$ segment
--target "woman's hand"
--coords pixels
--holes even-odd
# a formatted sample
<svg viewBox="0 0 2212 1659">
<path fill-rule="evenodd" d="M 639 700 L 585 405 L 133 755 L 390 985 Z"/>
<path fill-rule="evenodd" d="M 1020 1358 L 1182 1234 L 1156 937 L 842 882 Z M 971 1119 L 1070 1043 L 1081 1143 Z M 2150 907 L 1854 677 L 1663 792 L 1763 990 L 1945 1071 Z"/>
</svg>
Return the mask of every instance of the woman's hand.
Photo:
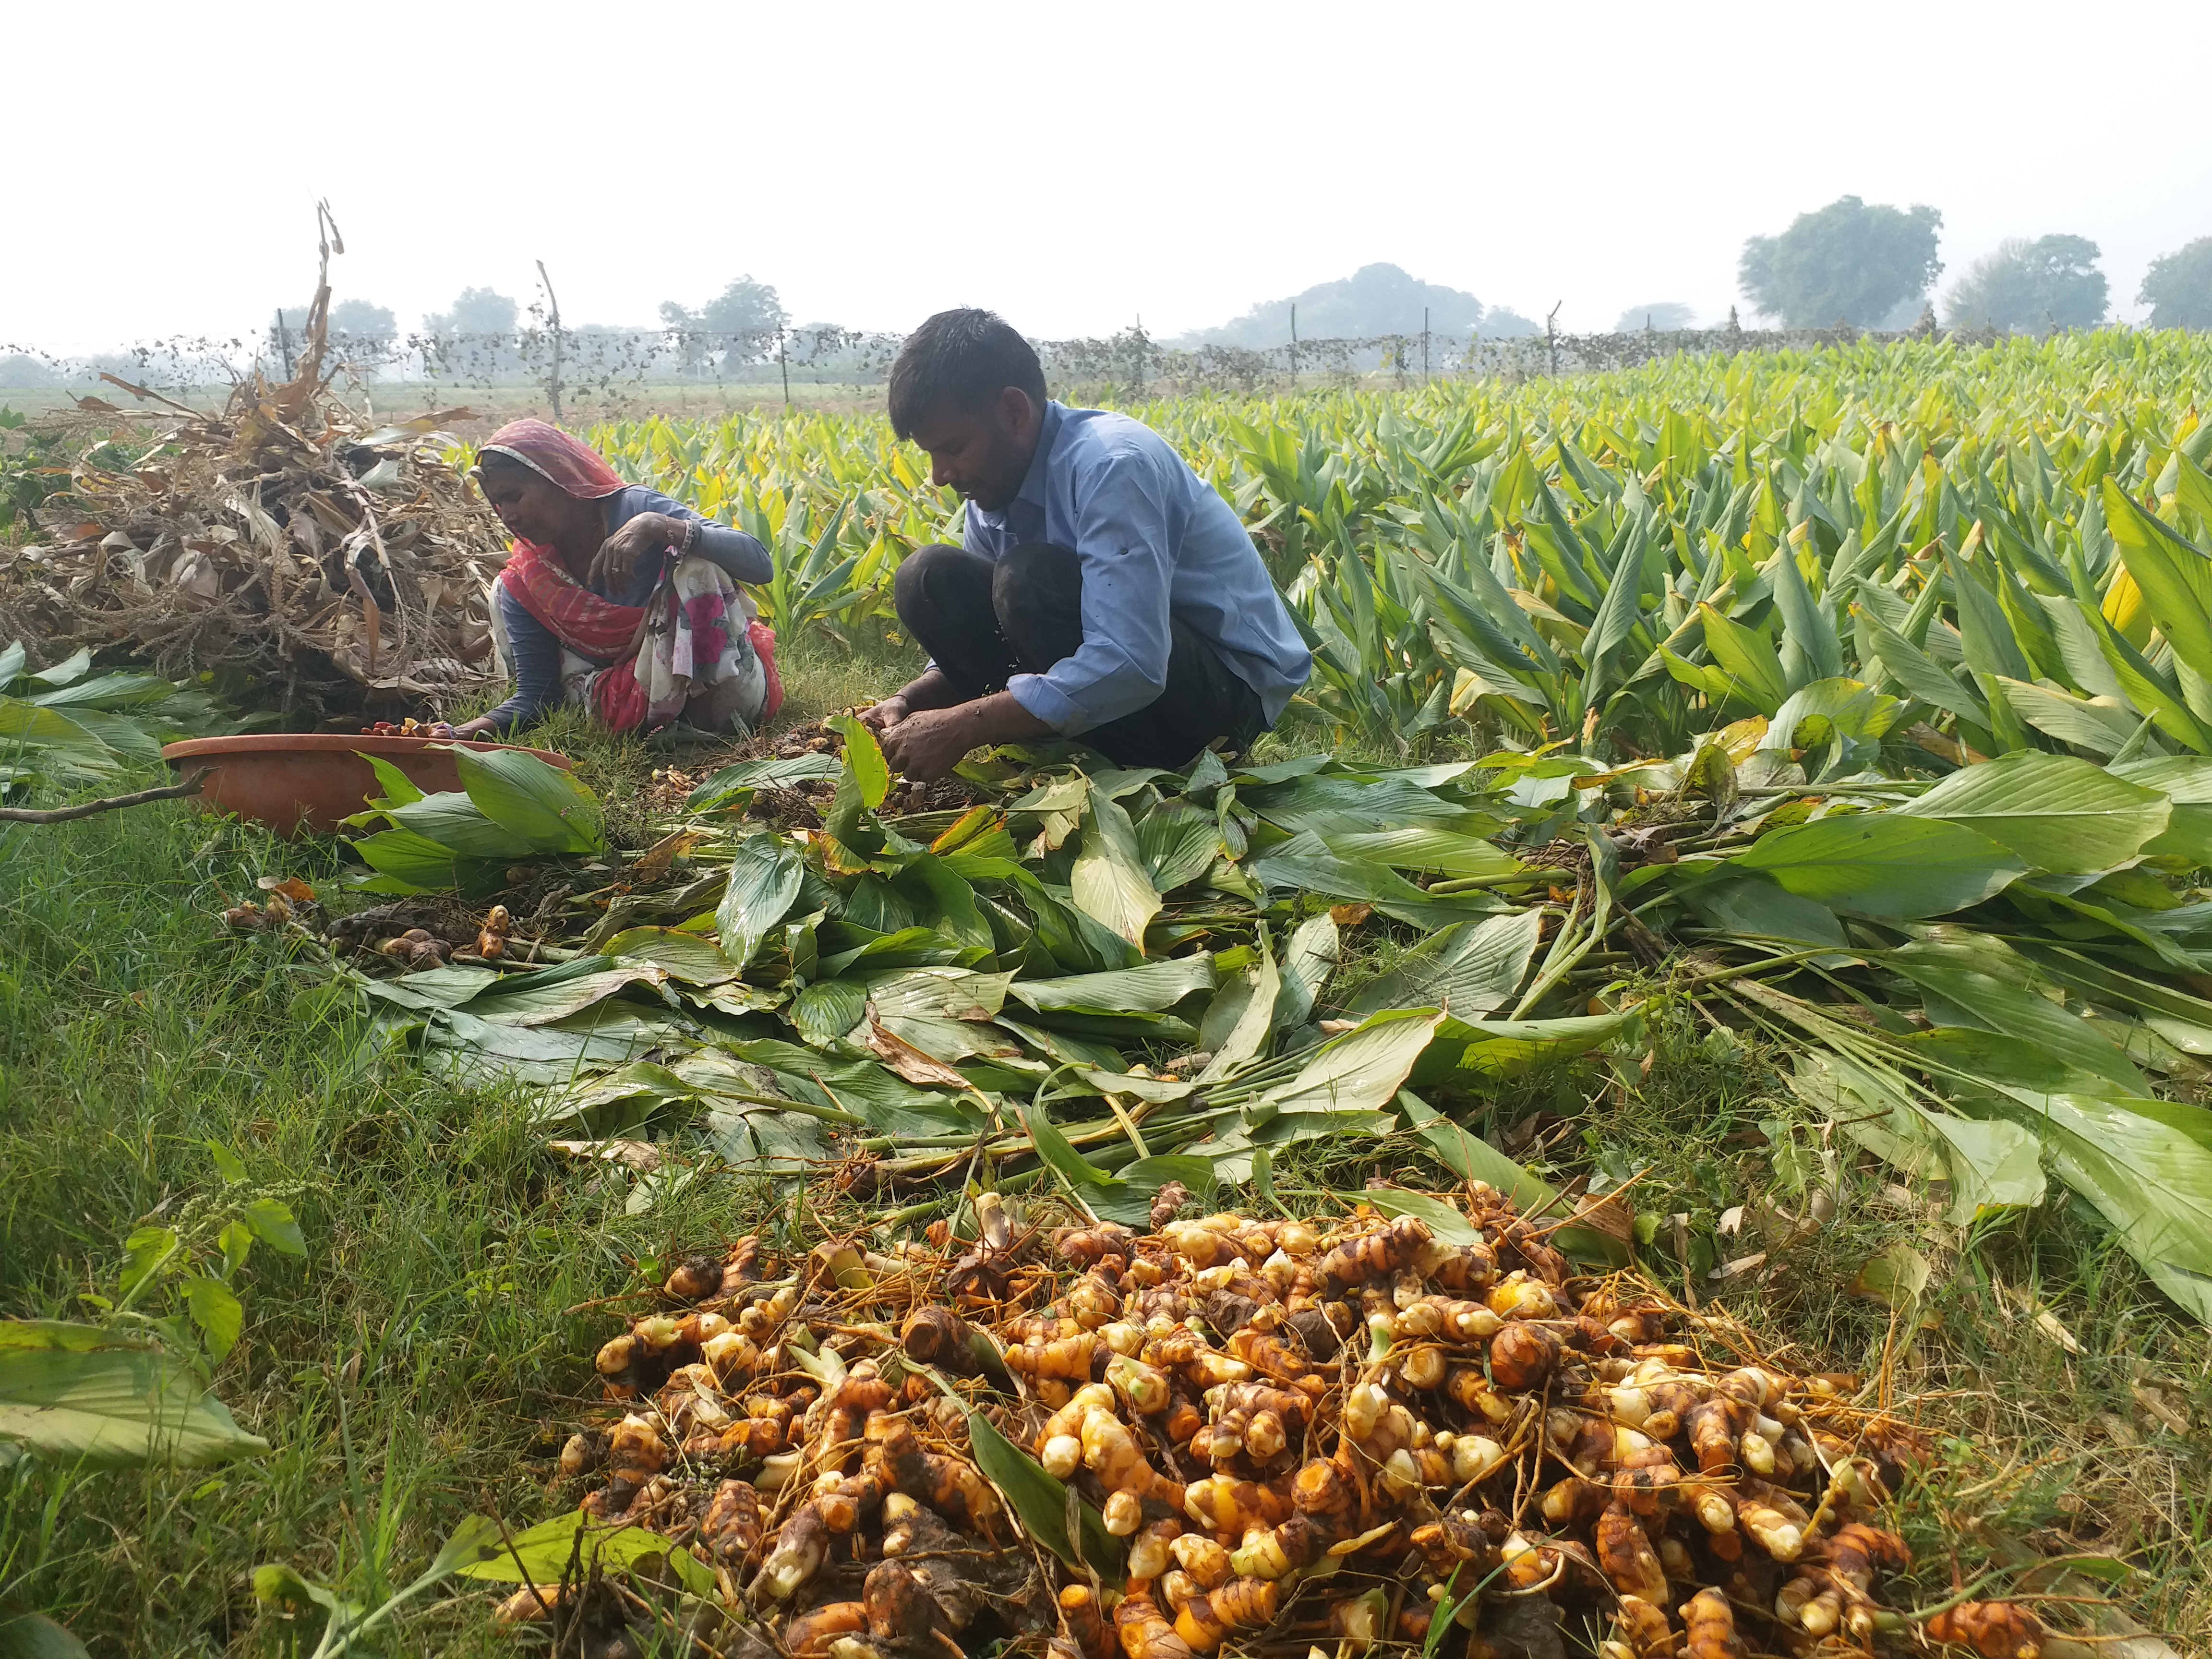
<svg viewBox="0 0 2212 1659">
<path fill-rule="evenodd" d="M 474 719 L 453 726 L 447 735 L 454 740 L 473 740 L 497 736 L 493 721 L 487 716 Z"/>
<path fill-rule="evenodd" d="M 603 542 L 586 576 L 586 585 L 614 593 L 627 589 L 642 560 L 659 555 L 684 538 L 686 523 L 669 514 L 646 513 L 632 518 Z"/>
</svg>

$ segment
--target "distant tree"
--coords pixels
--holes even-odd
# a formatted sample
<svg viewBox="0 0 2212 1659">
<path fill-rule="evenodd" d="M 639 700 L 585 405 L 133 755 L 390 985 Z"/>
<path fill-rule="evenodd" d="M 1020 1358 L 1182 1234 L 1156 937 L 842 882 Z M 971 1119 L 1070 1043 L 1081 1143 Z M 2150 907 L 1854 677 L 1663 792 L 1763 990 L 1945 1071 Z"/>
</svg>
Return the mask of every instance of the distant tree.
<svg viewBox="0 0 2212 1659">
<path fill-rule="evenodd" d="M 2154 260 L 2148 269 L 2136 300 L 2153 307 L 2148 321 L 2153 327 L 2212 328 L 2212 238 L 2203 236 Z"/>
<path fill-rule="evenodd" d="M 1543 332 L 1540 324 L 1509 308 L 1492 307 L 1485 311 L 1480 319 L 1480 332 L 1483 337 L 1498 338 L 1525 337 Z"/>
<path fill-rule="evenodd" d="M 333 333 L 341 333 L 356 340 L 389 340 L 398 333 L 395 314 L 391 309 L 362 299 L 349 299 L 332 305 L 328 323 Z"/>
<path fill-rule="evenodd" d="M 689 375 L 702 373 L 706 359 L 703 323 L 699 313 L 673 301 L 661 302 L 658 313 L 665 328 L 677 336 L 680 371 Z"/>
<path fill-rule="evenodd" d="M 775 289 L 745 275 L 731 281 L 720 294 L 695 310 L 673 301 L 664 301 L 659 309 L 665 327 L 688 337 L 684 343 L 684 366 L 688 371 L 698 372 L 711 352 L 720 351 L 725 363 L 732 366 L 773 355 L 769 338 L 787 324 L 787 319 Z"/>
<path fill-rule="evenodd" d="M 700 309 L 701 322 L 710 333 L 726 334 L 767 333 L 781 329 L 788 322 L 776 289 L 746 275 L 732 280 L 720 295 Z"/>
<path fill-rule="evenodd" d="M 0 355 L 0 388 L 23 389 L 47 387 L 59 384 L 59 380 L 49 365 L 37 358 L 20 351 Z"/>
<path fill-rule="evenodd" d="M 427 314 L 423 319 L 429 333 L 448 338 L 466 335 L 506 335 L 514 333 L 520 309 L 515 300 L 487 288 L 472 287 L 463 289 L 447 313 Z"/>
<path fill-rule="evenodd" d="M 329 314 L 329 327 L 333 333 L 342 333 L 356 339 L 388 338 L 397 334 L 396 317 L 391 309 L 362 300 L 350 299 L 333 303 Z M 304 331 L 308 309 L 303 307 L 280 307 L 278 315 L 284 328 L 296 337 Z"/>
<path fill-rule="evenodd" d="M 1917 204 L 1906 211 L 1886 205 L 1868 206 L 1858 196 L 1845 196 L 1814 213 L 1801 214 L 1779 237 L 1755 236 L 1746 240 L 1738 268 L 1741 290 L 1760 313 L 1780 318 L 1787 327 L 1825 327 L 1840 319 L 1855 326 L 1869 326 L 1927 290 L 1942 268 L 1937 255 L 1937 234 L 1942 222 L 1940 210 Z"/>
<path fill-rule="evenodd" d="M 2053 325 L 2063 327 L 2090 327 L 2103 320 L 2107 312 L 2108 281 L 2094 266 L 2101 253 L 2096 243 L 2077 235 L 2051 234 L 2036 240 L 2008 239 L 1971 265 L 1945 300 L 1946 324 L 1954 328 L 1986 325 L 2016 331 L 2039 331 Z"/>
<path fill-rule="evenodd" d="M 517 370 L 521 358 L 511 337 L 516 331 L 520 308 L 515 300 L 488 288 L 473 287 L 462 289 L 447 312 L 424 315 L 425 331 L 441 344 L 433 355 L 436 373 L 486 379 Z"/>
<path fill-rule="evenodd" d="M 1695 314 L 1692 307 L 1681 302 L 1668 301 L 1632 307 L 1623 312 L 1613 325 L 1614 332 L 1640 331 L 1648 327 L 1656 331 L 1674 331 L 1690 328 L 1693 325 Z"/>
<path fill-rule="evenodd" d="M 1286 343 L 1291 337 L 1292 307 L 1296 308 L 1297 332 L 1301 339 L 1370 338 L 1389 335 L 1419 336 L 1425 310 L 1432 333 L 1461 337 L 1492 331 L 1482 304 L 1473 294 L 1419 280 L 1395 264 L 1377 263 L 1359 269 L 1348 278 L 1316 285 L 1291 297 L 1256 305 L 1241 317 L 1218 327 L 1198 331 L 1165 343 L 1185 346 L 1214 343 L 1267 349 Z"/>
<path fill-rule="evenodd" d="M 398 331 L 395 313 L 389 308 L 360 299 L 349 299 L 332 305 L 329 316 L 329 329 L 333 340 L 340 345 L 348 362 L 356 372 L 374 374 L 383 366 L 400 356 L 396 348 Z"/>
</svg>

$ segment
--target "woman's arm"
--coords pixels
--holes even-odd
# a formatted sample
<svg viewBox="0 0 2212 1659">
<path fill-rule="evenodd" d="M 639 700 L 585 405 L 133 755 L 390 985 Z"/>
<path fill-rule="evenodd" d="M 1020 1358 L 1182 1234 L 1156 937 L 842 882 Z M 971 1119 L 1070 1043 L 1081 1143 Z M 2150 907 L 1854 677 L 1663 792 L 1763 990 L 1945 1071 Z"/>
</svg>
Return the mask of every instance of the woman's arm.
<svg viewBox="0 0 2212 1659">
<path fill-rule="evenodd" d="M 504 735 L 517 726 L 534 723 L 557 704 L 560 696 L 561 647 L 556 638 L 501 587 L 496 595 L 510 652 L 516 690 L 507 700 L 484 714 L 455 727 L 456 738 Z"/>
<path fill-rule="evenodd" d="M 697 525 L 690 551 L 695 556 L 706 557 L 738 582 L 760 583 L 769 580 L 773 573 L 772 561 L 765 547 L 753 536 L 706 519 L 694 510 L 659 493 L 641 486 L 630 486 L 617 499 L 618 517 L 609 528 L 615 532 L 647 514 L 674 521 L 674 530 L 655 525 L 647 532 L 655 547 L 677 541 L 689 525 Z"/>
</svg>

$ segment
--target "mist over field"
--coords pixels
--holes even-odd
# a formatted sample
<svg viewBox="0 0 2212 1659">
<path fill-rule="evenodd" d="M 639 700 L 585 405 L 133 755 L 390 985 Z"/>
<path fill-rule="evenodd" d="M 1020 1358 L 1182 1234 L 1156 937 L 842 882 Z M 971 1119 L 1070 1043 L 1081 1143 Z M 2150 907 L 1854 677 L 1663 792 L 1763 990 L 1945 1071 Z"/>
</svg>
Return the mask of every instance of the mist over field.
<svg viewBox="0 0 2212 1659">
<path fill-rule="evenodd" d="M 1941 213 L 1936 301 L 2007 241 L 2076 236 L 2097 245 L 2116 320 L 2148 319 L 2138 292 L 2153 260 L 2212 232 L 2212 170 L 2203 167 L 2201 117 L 2186 97 L 2128 96 L 2148 62 L 2203 62 L 2212 40 L 2203 7 L 2139 0 L 2098 14 L 2036 3 L 2007 12 L 1883 4 L 1836 20 L 1731 3 L 1650 14 L 1600 3 L 1565 30 L 1555 19 L 1430 3 L 1379 4 L 1350 22 L 1334 9 L 1127 6 L 1109 31 L 998 3 L 931 14 L 866 3 L 838 11 L 643 3 L 574 28 L 542 29 L 464 9 L 422 32 L 254 2 L 191 12 L 125 3 L 94 65 L 17 79 L 10 115 L 103 205 L 96 236 L 66 216 L 20 217 L 0 274 L 0 341 L 77 354 L 170 335 L 246 337 L 305 301 L 313 275 L 313 203 L 327 197 L 348 239 L 336 289 L 416 331 L 471 289 L 541 304 L 544 260 L 568 325 L 653 327 L 665 305 L 697 309 L 742 273 L 777 289 L 790 323 L 900 331 L 948 304 L 988 304 L 1035 337 L 1266 333 L 1291 298 L 1383 264 L 1512 318 L 1586 333 L 1669 306 L 1703 325 L 1746 305 L 1737 269 L 1743 246 L 1843 197 Z M 78 63 L 71 27 L 51 9 L 10 21 L 9 51 L 21 62 Z M 153 133 L 191 130 L 194 155 L 228 154 L 169 182 Z M 2051 126 L 2051 110 L 2124 95 L 2127 118 Z M 1012 105 L 1021 115 L 994 123 L 962 112 Z M 313 106 L 313 141 L 281 136 Z M 1957 97 L 1963 76 L 2003 96 Z"/>
</svg>

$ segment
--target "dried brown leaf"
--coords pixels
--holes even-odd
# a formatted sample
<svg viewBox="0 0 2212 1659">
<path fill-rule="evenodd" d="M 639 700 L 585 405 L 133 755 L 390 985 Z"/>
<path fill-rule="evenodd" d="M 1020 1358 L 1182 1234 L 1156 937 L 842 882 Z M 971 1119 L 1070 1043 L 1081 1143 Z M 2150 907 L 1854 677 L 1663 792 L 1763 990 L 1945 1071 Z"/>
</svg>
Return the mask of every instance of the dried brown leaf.
<svg viewBox="0 0 2212 1659">
<path fill-rule="evenodd" d="M 904 1079 L 917 1085 L 966 1088 L 969 1082 L 957 1070 L 932 1057 L 884 1028 L 877 1018 L 874 1004 L 869 1003 L 867 1047 L 887 1066 Z"/>
</svg>

